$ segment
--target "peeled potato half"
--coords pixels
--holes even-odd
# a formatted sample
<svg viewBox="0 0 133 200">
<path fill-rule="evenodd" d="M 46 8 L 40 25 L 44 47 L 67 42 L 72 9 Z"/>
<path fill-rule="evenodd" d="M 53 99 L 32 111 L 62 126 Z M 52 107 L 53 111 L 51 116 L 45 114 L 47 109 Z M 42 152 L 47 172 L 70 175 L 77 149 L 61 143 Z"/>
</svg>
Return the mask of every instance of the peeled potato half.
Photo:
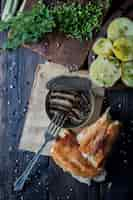
<svg viewBox="0 0 133 200">
<path fill-rule="evenodd" d="M 129 62 L 122 63 L 121 67 L 122 65 L 121 69 L 122 67 L 122 77 L 121 78 L 122 80 L 125 84 L 126 85 L 130 87 L 133 87 L 133 61 Z"/>
<path fill-rule="evenodd" d="M 110 25 L 108 27 L 107 31 L 107 35 L 110 40 L 114 41 L 119 38 L 122 37 L 132 36 L 133 34 L 133 23 L 129 18 L 125 17 L 120 17 L 115 19 L 110 23 Z"/>
<path fill-rule="evenodd" d="M 90 79 L 91 79 L 93 83 L 101 87 L 112 87 L 115 83 L 115 82 L 119 80 L 121 75 L 121 71 L 118 60 L 117 59 L 109 60 L 109 59 L 98 56 L 93 62 L 90 67 L 90 71 L 89 76 L 90 74 Z"/>
<path fill-rule="evenodd" d="M 123 37 L 116 40 L 113 44 L 113 51 L 116 57 L 120 60 L 124 62 L 130 61 L 133 60 L 133 36 L 131 37 Z"/>
<path fill-rule="evenodd" d="M 93 48 L 94 53 L 97 55 L 98 55 L 102 56 L 106 58 L 107 57 L 109 57 L 113 55 L 113 49 L 112 51 L 113 47 L 112 42 L 111 43 L 110 39 L 106 38 L 99 38 L 94 44 L 92 50 Z"/>
</svg>

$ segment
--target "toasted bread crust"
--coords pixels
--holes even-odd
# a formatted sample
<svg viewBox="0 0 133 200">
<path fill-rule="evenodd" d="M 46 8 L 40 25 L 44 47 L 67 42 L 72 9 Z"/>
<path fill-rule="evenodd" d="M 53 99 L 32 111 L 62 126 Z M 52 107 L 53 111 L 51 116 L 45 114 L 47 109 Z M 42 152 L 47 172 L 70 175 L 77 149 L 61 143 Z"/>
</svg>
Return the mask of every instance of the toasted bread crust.
<svg viewBox="0 0 133 200">
<path fill-rule="evenodd" d="M 100 119 L 90 126 L 86 128 L 83 129 L 78 135 L 79 136 L 74 135 L 70 130 L 65 137 L 57 139 L 52 147 L 51 151 L 51 155 L 53 159 L 56 163 L 58 165 L 65 171 L 69 172 L 74 175 L 77 176 L 88 178 L 89 177 L 95 177 L 99 175 L 103 169 L 104 167 L 105 162 L 109 153 L 110 153 L 112 146 L 118 135 L 120 127 L 120 123 L 117 121 L 111 121 L 108 117 L 108 113 L 106 112 Z"/>
</svg>

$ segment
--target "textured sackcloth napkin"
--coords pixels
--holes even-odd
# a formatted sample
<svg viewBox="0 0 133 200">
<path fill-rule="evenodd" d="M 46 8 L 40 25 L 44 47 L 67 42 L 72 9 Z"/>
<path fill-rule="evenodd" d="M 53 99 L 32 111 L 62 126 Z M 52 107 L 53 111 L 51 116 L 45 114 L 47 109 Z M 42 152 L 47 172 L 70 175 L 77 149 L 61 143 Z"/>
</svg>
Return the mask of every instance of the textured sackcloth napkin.
<svg viewBox="0 0 133 200">
<path fill-rule="evenodd" d="M 49 62 L 44 63 L 46 64 L 39 64 L 36 69 L 34 81 L 31 93 L 28 110 L 26 116 L 25 122 L 20 142 L 19 149 L 34 152 L 36 152 L 41 144 L 43 143 L 44 139 L 44 133 L 50 121 L 49 120 L 47 114 L 45 110 L 45 100 L 48 90 L 46 89 L 46 85 L 47 81 L 57 76 L 64 75 L 73 76 L 88 77 L 88 71 L 86 70 L 79 71 L 73 72 L 70 73 L 67 68 L 62 65 L 57 64 Z M 95 121 L 99 116 L 100 113 L 103 100 L 104 92 L 98 88 L 93 87 L 93 92 L 95 93 L 96 101 L 95 99 L 96 105 L 96 107 L 91 121 Z M 51 142 L 46 145 L 46 146 L 43 152 L 41 153 L 44 155 L 49 155 L 50 149 L 52 142 Z"/>
</svg>

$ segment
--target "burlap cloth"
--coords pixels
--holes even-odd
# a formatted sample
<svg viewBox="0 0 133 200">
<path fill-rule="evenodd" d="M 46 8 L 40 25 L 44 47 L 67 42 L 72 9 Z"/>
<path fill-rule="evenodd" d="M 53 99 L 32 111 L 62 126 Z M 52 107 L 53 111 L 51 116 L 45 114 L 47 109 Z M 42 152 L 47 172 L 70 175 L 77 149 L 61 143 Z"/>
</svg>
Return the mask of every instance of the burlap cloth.
<svg viewBox="0 0 133 200">
<path fill-rule="evenodd" d="M 82 77 L 88 77 L 88 72 L 87 70 L 69 73 L 67 68 L 62 65 L 57 64 L 48 62 L 44 63 L 46 64 L 39 64 L 36 69 L 34 81 L 31 93 L 29 105 L 27 113 L 21 139 L 20 142 L 19 149 L 23 150 L 27 150 L 32 152 L 36 152 L 41 144 L 43 143 L 44 139 L 44 133 L 50 121 L 49 120 L 45 110 L 45 99 L 48 91 L 46 88 L 46 82 L 54 77 L 61 75 L 75 76 L 76 75 Z M 103 99 L 103 91 L 102 91 L 98 88 L 93 87 L 93 91 L 96 95 L 96 106 L 94 114 L 92 117 L 92 121 L 95 121 L 98 117 L 100 113 L 102 103 Z M 44 155 L 49 155 L 49 152 L 51 145 L 52 142 L 49 142 L 46 147 L 42 153 Z"/>
</svg>

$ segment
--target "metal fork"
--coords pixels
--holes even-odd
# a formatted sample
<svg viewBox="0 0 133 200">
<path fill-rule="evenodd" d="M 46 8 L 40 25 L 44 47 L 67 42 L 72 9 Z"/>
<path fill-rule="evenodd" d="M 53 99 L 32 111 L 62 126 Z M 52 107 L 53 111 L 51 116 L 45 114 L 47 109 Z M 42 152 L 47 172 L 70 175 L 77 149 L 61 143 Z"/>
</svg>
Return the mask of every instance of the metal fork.
<svg viewBox="0 0 133 200">
<path fill-rule="evenodd" d="M 53 118 L 51 122 L 47 128 L 47 129 L 44 135 L 45 136 L 45 140 L 43 144 L 41 145 L 39 149 L 36 153 L 35 155 L 29 163 L 25 170 L 19 178 L 15 181 L 14 186 L 14 191 L 20 191 L 22 190 L 27 179 L 32 170 L 39 158 L 41 153 L 43 150 L 46 144 L 50 141 L 54 139 L 58 136 L 58 134 L 63 126 L 67 116 L 64 114 L 60 113 L 56 113 Z"/>
</svg>

